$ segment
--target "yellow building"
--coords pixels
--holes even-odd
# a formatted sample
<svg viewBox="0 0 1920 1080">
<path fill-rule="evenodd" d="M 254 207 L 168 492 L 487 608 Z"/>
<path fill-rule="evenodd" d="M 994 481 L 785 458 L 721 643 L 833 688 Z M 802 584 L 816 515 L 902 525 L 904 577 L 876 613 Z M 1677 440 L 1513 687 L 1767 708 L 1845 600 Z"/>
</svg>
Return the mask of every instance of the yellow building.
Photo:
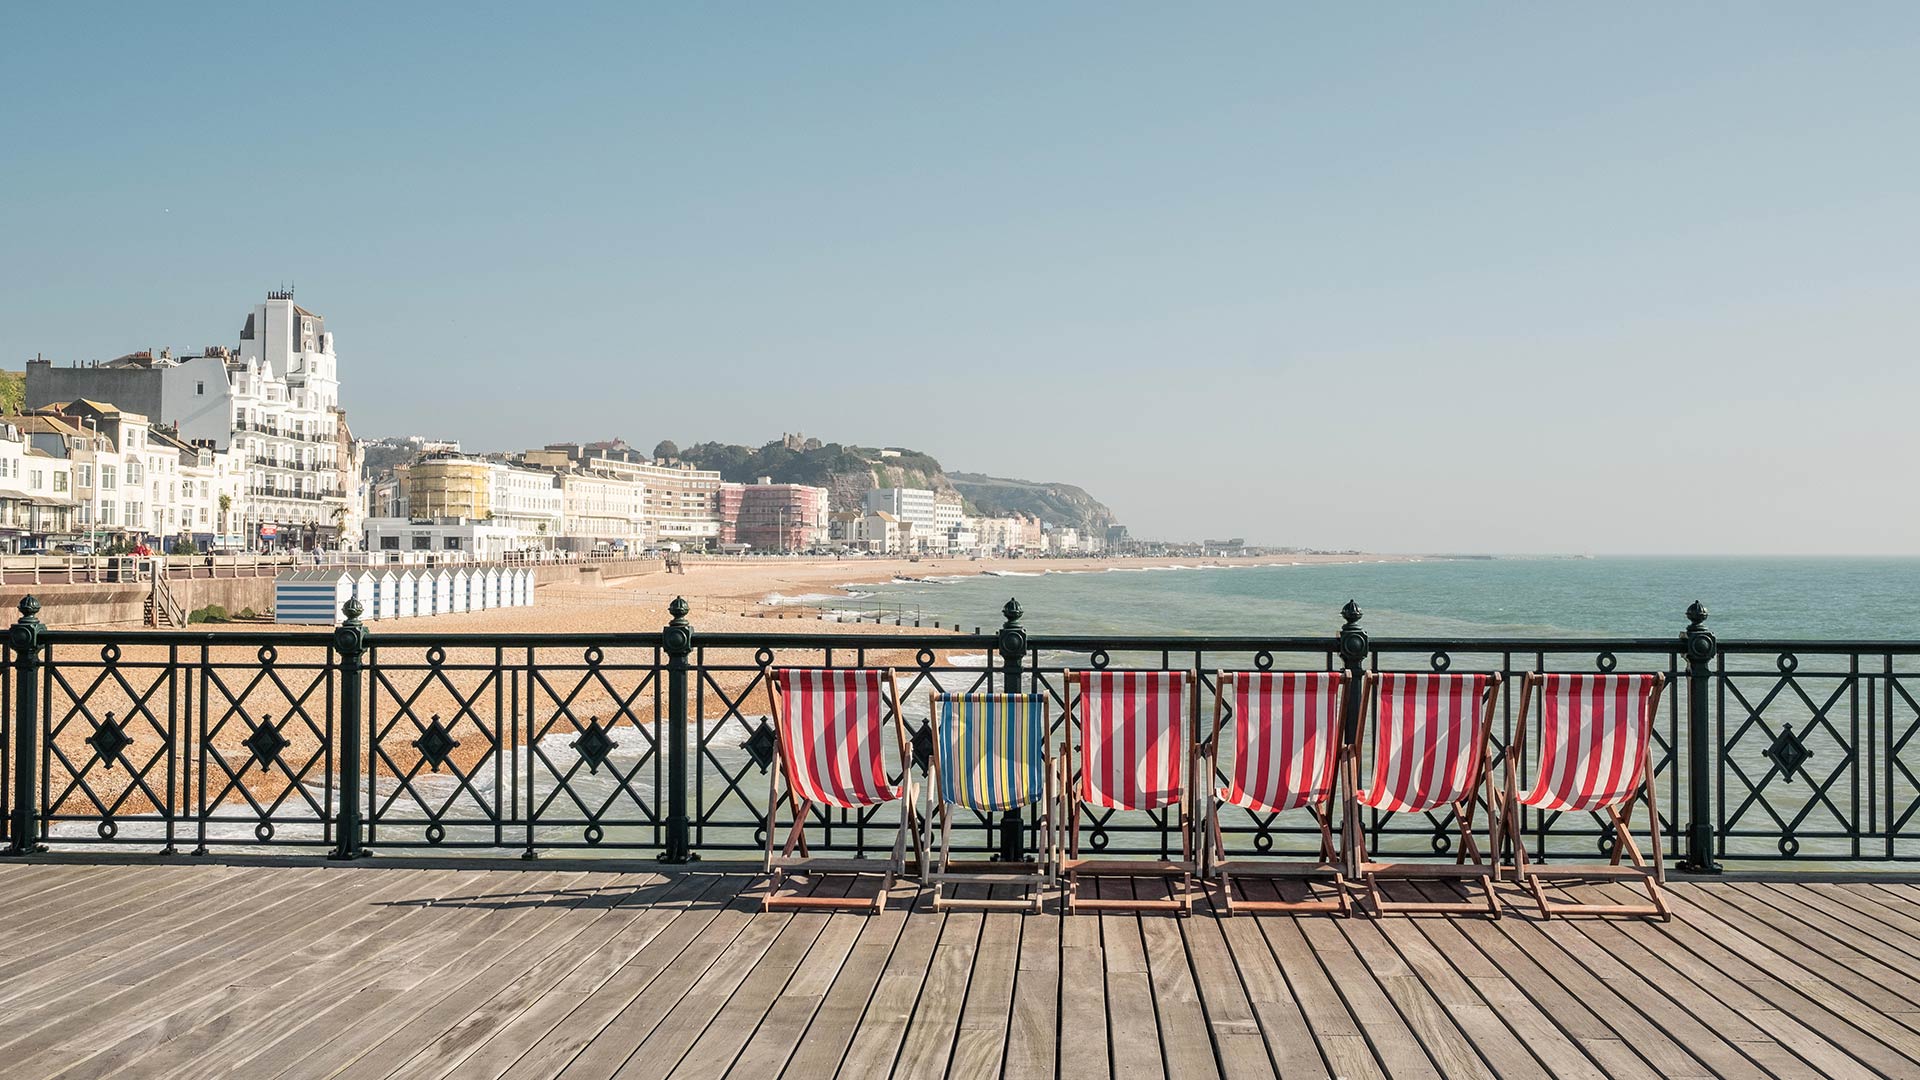
<svg viewBox="0 0 1920 1080">
<path fill-rule="evenodd" d="M 408 513 L 415 518 L 464 518 L 484 521 L 493 515 L 490 500 L 490 464 L 484 461 L 456 456 L 438 456 L 419 459 L 406 466 L 404 479 Z"/>
</svg>

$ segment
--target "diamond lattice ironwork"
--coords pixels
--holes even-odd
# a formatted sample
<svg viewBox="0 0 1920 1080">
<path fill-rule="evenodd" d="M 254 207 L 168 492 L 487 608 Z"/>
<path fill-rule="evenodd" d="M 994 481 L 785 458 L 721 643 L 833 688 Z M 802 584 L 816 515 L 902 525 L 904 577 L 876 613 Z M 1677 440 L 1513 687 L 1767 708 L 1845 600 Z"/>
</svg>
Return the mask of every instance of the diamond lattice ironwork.
<svg viewBox="0 0 1920 1080">
<path fill-rule="evenodd" d="M 763 773 L 770 767 L 774 760 L 778 745 L 778 739 L 770 725 L 763 719 L 748 738 L 740 744 L 750 755 Z"/>
<path fill-rule="evenodd" d="M 266 770 L 270 768 L 289 744 L 277 725 L 273 723 L 271 715 L 263 715 L 261 724 L 257 725 L 244 743 L 261 769 Z"/>
<path fill-rule="evenodd" d="M 924 775 L 929 772 L 935 746 L 930 723 L 917 729 L 911 739 L 911 754 L 914 763 Z"/>
<path fill-rule="evenodd" d="M 605 763 L 612 751 L 618 747 L 618 743 L 611 739 L 607 731 L 595 717 L 590 719 L 589 724 L 579 737 L 571 744 L 592 773 L 596 773 L 601 765 Z"/>
<path fill-rule="evenodd" d="M 94 748 L 105 768 L 111 769 L 117 759 L 124 762 L 124 751 L 135 741 L 126 732 L 123 725 L 115 719 L 114 713 L 108 712 L 103 720 L 96 724 L 94 732 L 85 741 Z"/>
<path fill-rule="evenodd" d="M 1791 782 L 1794 775 L 1813 755 L 1793 729 L 1791 724 L 1784 724 L 1780 732 L 1763 753 L 1780 769 L 1782 779 Z"/>
<path fill-rule="evenodd" d="M 453 738 L 436 713 L 414 744 L 432 771 L 437 772 L 449 759 L 453 751 L 460 746 L 460 742 Z"/>
</svg>

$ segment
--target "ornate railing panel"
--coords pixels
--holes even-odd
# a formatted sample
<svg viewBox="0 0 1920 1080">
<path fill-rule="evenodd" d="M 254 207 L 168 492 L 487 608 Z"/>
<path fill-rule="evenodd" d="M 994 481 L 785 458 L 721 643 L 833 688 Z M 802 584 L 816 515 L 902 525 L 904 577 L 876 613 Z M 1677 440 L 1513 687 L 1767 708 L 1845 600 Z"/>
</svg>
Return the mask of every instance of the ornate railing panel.
<svg viewBox="0 0 1920 1080">
<path fill-rule="evenodd" d="M 1717 642 L 1699 604 L 1671 639 L 1370 639 L 1353 604 L 1326 637 L 1030 636 L 1016 603 L 995 633 L 698 634 L 680 601 L 660 633 L 573 635 L 393 634 L 354 619 L 331 631 L 117 633 L 47 630 L 29 597 L 0 654 L 0 812 L 8 851 L 63 844 L 324 849 L 345 858 L 371 847 L 650 852 L 680 862 L 700 851 L 756 851 L 764 844 L 774 747 L 768 722 L 771 673 L 778 667 L 890 667 L 895 673 L 909 753 L 887 746 L 889 768 L 924 781 L 931 746 L 929 696 L 940 691 L 1028 691 L 1048 698 L 1056 749 L 1070 710 L 1068 672 L 1092 668 L 1186 669 L 1198 677 L 1189 735 L 1204 740 L 1230 706 L 1218 700 L 1219 673 L 1239 670 L 1452 671 L 1498 672 L 1505 684 L 1492 735 L 1496 762 L 1512 738 L 1525 674 L 1538 671 L 1657 672 L 1668 679 L 1652 747 L 1663 846 L 1696 870 L 1719 859 L 1920 860 L 1920 642 Z M 1301 856 L 1318 850 L 1318 830 L 1304 814 L 1264 815 L 1226 805 L 1218 824 L 1231 854 Z M 1173 815 L 1090 813 L 1081 818 L 1086 851 L 1174 856 L 1180 839 Z M 1365 813 L 1370 849 L 1397 855 L 1451 856 L 1454 824 L 1445 816 Z M 891 845 L 898 804 L 862 811 L 817 812 L 809 838 L 814 849 L 870 854 Z M 1524 813 L 1528 850 L 1551 858 L 1586 857 L 1610 839 L 1594 815 Z M 954 833 L 961 851 L 1005 854 L 1040 843 L 1032 816 L 973 816 Z M 1352 694 L 1347 726 L 1358 723 L 1360 694 Z M 1522 782 L 1537 763 L 1531 739 Z M 1225 785 L 1228 761 L 1207 781 Z"/>
</svg>

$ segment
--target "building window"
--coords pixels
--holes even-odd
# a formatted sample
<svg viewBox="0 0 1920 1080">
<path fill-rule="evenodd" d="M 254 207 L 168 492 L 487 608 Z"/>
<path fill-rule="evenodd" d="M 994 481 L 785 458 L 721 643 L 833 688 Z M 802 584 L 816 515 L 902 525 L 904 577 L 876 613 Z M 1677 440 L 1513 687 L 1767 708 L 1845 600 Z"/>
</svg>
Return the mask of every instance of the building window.
<svg viewBox="0 0 1920 1080">
<path fill-rule="evenodd" d="M 412 537 L 412 548 L 415 550 L 430 550 L 431 546 L 431 537 L 426 535 L 417 535 Z"/>
<path fill-rule="evenodd" d="M 455 536 L 448 536 L 444 538 L 444 546 L 446 550 L 461 550 L 461 541 L 459 537 Z"/>
<path fill-rule="evenodd" d="M 196 382 L 196 396 L 204 396 L 205 390 L 205 385 L 203 381 Z"/>
<path fill-rule="evenodd" d="M 382 536 L 380 539 L 380 550 L 396 551 L 399 550 L 399 536 Z"/>
<path fill-rule="evenodd" d="M 68 473 L 57 471 L 54 474 L 54 491 L 67 491 Z M 36 469 L 30 471 L 30 485 L 33 490 L 39 490 L 43 483 L 43 470 Z"/>
<path fill-rule="evenodd" d="M 103 490 L 110 490 L 116 488 L 116 466 L 102 465 L 100 469 L 100 485 Z"/>
<path fill-rule="evenodd" d="M 90 464 L 82 464 L 78 466 L 79 470 L 79 478 L 78 482 L 81 487 L 88 487 L 92 486 L 93 480 L 93 466 Z"/>
</svg>

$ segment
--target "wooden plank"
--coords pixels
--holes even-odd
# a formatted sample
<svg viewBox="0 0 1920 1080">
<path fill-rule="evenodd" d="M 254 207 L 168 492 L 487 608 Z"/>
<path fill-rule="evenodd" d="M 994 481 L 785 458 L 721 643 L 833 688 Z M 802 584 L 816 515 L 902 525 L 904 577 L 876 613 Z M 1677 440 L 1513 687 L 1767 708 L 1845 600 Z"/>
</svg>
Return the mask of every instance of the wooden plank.
<svg viewBox="0 0 1920 1080">
<path fill-rule="evenodd" d="M 1197 920 L 1188 930 L 1190 938 L 1210 932 L 1220 936 L 1221 947 L 1237 975 L 1274 1071 L 1282 1078 L 1326 1077 L 1331 1074 L 1283 973 L 1260 931 L 1260 920 L 1286 916 L 1259 915 Z M 1196 967 L 1205 988 L 1208 967 L 1217 962 L 1211 946 L 1193 945 Z"/>
<path fill-rule="evenodd" d="M 205 864 L 156 888 L 132 887 L 125 880 L 118 885 L 119 902 L 88 913 L 66 907 L 64 901 L 38 900 L 26 906 L 0 904 L 0 925 L 7 926 L 8 957 L 0 966 L 0 1003 L 12 999 L 30 972 L 44 976 L 55 964 L 65 961 L 70 967 L 110 960 L 117 962 L 131 945 L 150 939 L 161 919 L 169 912 L 190 913 L 217 902 L 230 890 L 227 884 L 232 867 Z M 23 913 L 45 907 L 60 913 L 44 934 L 31 929 Z"/>
<path fill-rule="evenodd" d="M 608 1024 L 628 1008 L 739 895 L 745 878 L 685 875 L 670 884 L 667 896 L 654 905 L 658 914 L 649 914 L 649 927 L 665 922 L 642 946 L 615 970 L 584 993 L 549 1032 L 529 1044 L 502 1076 L 523 1080 L 555 1077 L 599 1037 Z"/>
<path fill-rule="evenodd" d="M 1325 1061 L 1328 1075 L 1350 1077 L 1386 1077 L 1387 1062 L 1385 1056 L 1378 1056 L 1317 958 L 1302 929 L 1303 920 L 1312 916 L 1271 915 L 1254 918 L 1285 980 Z M 1271 882 L 1248 879 L 1243 882 L 1250 896 L 1260 899 L 1280 899 Z"/>
<path fill-rule="evenodd" d="M 1858 1000 L 1799 963 L 1720 919 L 1712 908 L 1715 902 L 1696 887 L 1671 890 L 1677 919 L 1660 927 L 1663 934 L 1717 965 L 1787 1015 L 1799 1016 L 1817 1025 L 1823 1036 L 1855 1058 L 1890 1076 L 1906 1071 L 1903 1064 L 1888 1070 L 1893 1063 L 1920 1060 L 1920 1036 L 1887 1014 L 1863 1007 Z"/>
<path fill-rule="evenodd" d="M 1906 976 L 1920 961 L 1920 943 L 1903 932 L 1883 924 L 1870 924 L 1873 928 L 1867 929 L 1857 915 L 1836 904 L 1810 902 L 1799 894 L 1769 883 L 1730 882 L 1723 886 L 1731 899 L 1775 925 L 1793 925 L 1816 931 L 1847 950 L 1873 959 L 1903 978 L 1902 995 L 1920 1005 L 1920 981 Z"/>
<path fill-rule="evenodd" d="M 1003 1075 L 1009 1080 L 1049 1080 L 1058 1073 L 1061 984 L 1061 943 L 1062 919 L 1055 913 L 1048 912 L 1025 917 L 1021 923 L 1021 945 L 1006 1049 Z"/>
<path fill-rule="evenodd" d="M 1701 953 L 1674 945 L 1678 942 L 1650 920 L 1582 920 L 1574 924 L 1623 963 L 1645 973 L 1673 999 L 1691 1010 L 1703 1023 L 1742 1043 L 1742 1049 L 1769 1073 L 1778 1077 L 1819 1076 L 1867 1077 L 1874 1074 L 1797 1018 L 1797 1010 L 1783 1010 Z M 1575 898 L 1617 899 L 1629 889 L 1577 889 Z"/>
<path fill-rule="evenodd" d="M 1142 915 L 1103 913 L 1062 916 L 1075 919 L 1097 919 L 1101 927 L 1110 1064 L 1115 1080 L 1158 1080 L 1167 1076 L 1146 953 L 1140 927 Z M 1090 882 L 1101 898 L 1124 899 L 1132 896 L 1131 883 L 1112 878 L 1099 878 Z"/>
<path fill-rule="evenodd" d="M 1112 1074 L 1108 1035 L 1105 966 L 1101 936 L 1104 917 L 1056 916 L 1060 945 L 1059 1047 L 1058 1074 L 1066 1080 L 1107 1080 Z"/>
<path fill-rule="evenodd" d="M 934 1078 L 946 1076 L 967 995 L 985 915 L 978 911 L 956 910 L 948 912 L 932 957 L 919 1004 L 895 1065 L 894 1075 L 899 1078 Z"/>
<path fill-rule="evenodd" d="M 1432 921 L 1434 931 L 1449 925 L 1478 948 L 1501 974 L 1522 990 L 1535 1009 L 1548 1018 L 1609 1075 L 1644 1077 L 1676 1076 L 1707 1077 L 1713 1075 L 1663 1033 L 1617 1001 L 1615 996 L 1559 950 L 1542 941 L 1530 920 L 1463 918 Z M 1483 975 L 1471 979 L 1484 994 L 1503 994 L 1497 980 Z"/>
<path fill-rule="evenodd" d="M 1011 1020 L 1011 1012 L 1024 928 L 1027 915 L 998 912 L 985 915 L 981 938 L 974 955 L 972 973 L 947 1075 L 955 1080 L 980 1080 L 1001 1075 Z"/>
<path fill-rule="evenodd" d="M 570 1078 L 609 1078 L 616 1074 L 635 1050 L 714 963 L 719 960 L 736 937 L 751 924 L 761 897 L 740 892 L 663 968 L 658 971 L 557 1075 Z"/>
<path fill-rule="evenodd" d="M 626 878 L 604 881 L 598 894 L 578 897 L 573 889 L 558 890 L 543 903 L 526 906 L 497 906 L 465 932 L 459 946 L 435 952 L 381 974 L 364 989 L 261 1052 L 259 1058 L 299 1075 L 383 1075 L 423 1044 L 428 1044 L 471 1012 L 475 998 L 498 990 L 550 954 L 555 935 L 576 924 L 560 921 L 573 909 L 593 906 L 607 896 L 612 904 L 637 900 Z M 661 882 L 650 886 L 662 900 L 670 899 L 672 884 Z M 654 906 L 647 908 L 641 919 L 671 917 Z"/>
<path fill-rule="evenodd" d="M 865 1007 L 858 1019 L 836 1075 L 851 1078 L 885 1076 L 891 1070 L 928 973 L 931 960 L 947 915 L 923 910 L 909 918 Z"/>
<path fill-rule="evenodd" d="M 70 1032 L 55 1024 L 9 1050 L 24 1054 L 15 1064 L 29 1075 L 62 1073 L 75 1078 L 99 1076 L 134 1064 L 163 1060 L 162 1047 L 274 986 L 425 910 L 421 908 L 386 908 L 350 921 L 336 918 L 311 919 L 290 933 L 231 936 L 212 949 L 195 952 L 195 964 L 149 974 L 123 990 L 103 982 L 90 993 L 68 995 L 67 1005 L 83 999 L 90 1010 L 138 1017 L 137 1026 L 122 1030 L 112 1044 L 102 1045 L 91 1040 L 75 1045 Z M 394 874 L 379 896 L 404 896 L 413 886 L 408 873 Z M 454 871 L 429 872 L 424 888 L 435 890 L 456 884 L 459 875 Z M 278 958 L 265 966 L 251 961 L 262 952 Z M 329 900 L 360 897 L 319 889 Z M 188 1042 L 179 1052 L 189 1054 L 196 1043 Z"/>
<path fill-rule="evenodd" d="M 855 1000 L 863 1004 L 904 926 L 906 913 L 896 910 L 872 916 L 848 912 L 829 915 L 827 925 L 739 1053 L 729 1074 L 753 1078 L 778 1077 L 784 1069 L 798 1078 L 831 1075 L 838 1065 L 838 1048 L 844 1046 L 857 1012 L 836 1030 L 834 1022 L 850 1011 Z M 822 1047 L 835 1043 L 831 1059 Z M 817 1022 L 821 1030 L 809 1036 Z"/>
<path fill-rule="evenodd" d="M 1547 1071 L 1516 1039 L 1474 989 L 1453 970 L 1412 923 L 1420 920 L 1340 919 L 1337 924 L 1362 961 L 1447 1075 L 1545 1076 Z"/>
<path fill-rule="evenodd" d="M 1172 927 L 1184 940 L 1184 955 L 1211 1042 L 1215 1068 L 1224 1076 L 1264 1078 L 1278 1075 L 1252 1002 L 1240 976 L 1210 893 L 1203 894 L 1193 917 L 1176 922 Z"/>
<path fill-rule="evenodd" d="M 1430 1023 L 1433 1018 L 1424 1012 L 1415 1016 L 1429 1027 L 1417 1031 L 1399 1011 L 1331 918 L 1299 917 L 1298 927 L 1321 963 L 1335 989 L 1379 1055 L 1389 1074 L 1395 1078 L 1450 1075 L 1491 1076 L 1451 1024 Z"/>
<path fill-rule="evenodd" d="M 778 940 L 676 1065 L 671 1075 L 683 1079 L 692 1076 L 723 1077 L 798 971 L 811 955 L 833 916 L 823 913 L 802 912 L 794 915 Z M 821 882 L 820 892 L 844 894 L 847 882 Z"/>
</svg>

